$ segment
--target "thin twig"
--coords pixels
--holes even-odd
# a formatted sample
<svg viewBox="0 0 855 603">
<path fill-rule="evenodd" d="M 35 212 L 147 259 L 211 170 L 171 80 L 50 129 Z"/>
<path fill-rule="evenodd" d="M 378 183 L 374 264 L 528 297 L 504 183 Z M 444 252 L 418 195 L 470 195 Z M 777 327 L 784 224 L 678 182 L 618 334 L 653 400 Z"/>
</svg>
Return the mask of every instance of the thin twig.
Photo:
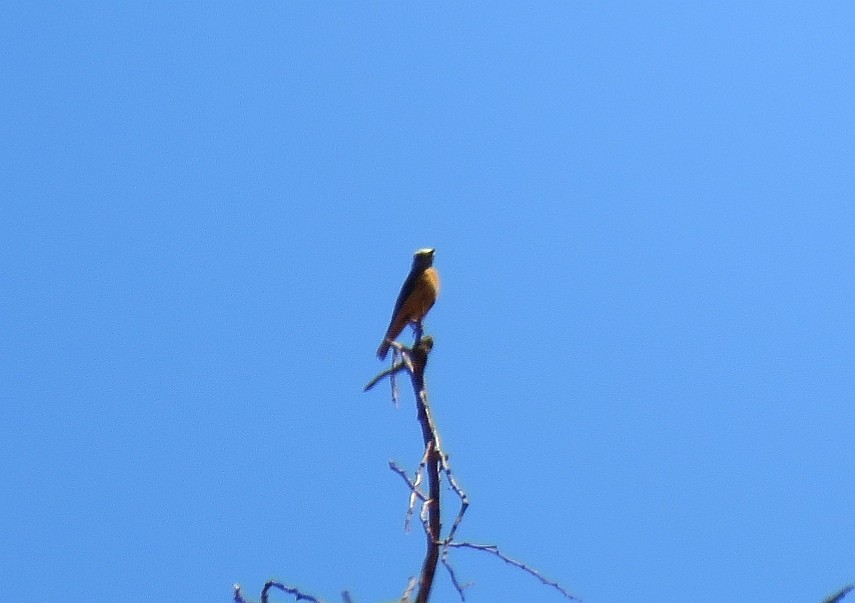
<svg viewBox="0 0 855 603">
<path fill-rule="evenodd" d="M 398 603 L 407 603 L 411 596 L 413 591 L 418 583 L 418 579 L 412 575 L 408 581 L 407 586 L 400 599 Z"/>
<path fill-rule="evenodd" d="M 447 455 L 442 453 L 443 464 L 443 470 L 450 486 L 460 499 L 461 506 L 446 539 L 448 542 L 452 541 L 467 509 L 469 505 L 468 497 L 465 491 L 457 483 L 451 470 Z"/>
<path fill-rule="evenodd" d="M 313 603 L 322 603 L 322 600 L 313 596 L 304 593 L 295 587 L 288 586 L 282 583 L 271 580 L 265 583 L 261 593 L 261 603 L 268 603 L 269 591 L 272 588 L 276 588 L 284 592 L 295 596 L 296 601 L 304 600 Z"/>
<path fill-rule="evenodd" d="M 419 486 L 422 480 L 422 470 L 423 466 L 420 464 L 415 480 L 411 481 L 404 470 L 393 461 L 389 461 L 389 465 L 390 469 L 401 477 L 407 484 L 411 492 L 407 511 L 404 524 L 405 531 L 408 532 L 412 516 L 414 512 L 416 498 L 424 502 L 426 499 L 425 495 L 420 491 Z"/>
<path fill-rule="evenodd" d="M 392 363 L 390 367 L 380 372 L 363 387 L 363 391 L 366 392 L 373 388 L 380 381 L 387 376 L 390 378 L 391 396 L 396 407 L 398 407 L 398 392 L 396 375 L 406 368 L 412 376 L 415 371 L 411 358 L 411 349 L 396 341 L 386 340 L 394 350 L 392 358 Z M 400 354 L 401 360 L 397 360 Z"/>
<path fill-rule="evenodd" d="M 406 471 L 393 461 L 389 461 L 389 467 L 392 471 L 400 476 L 404 480 L 411 492 L 415 494 L 422 501 L 426 500 L 426 496 L 418 489 L 421 479 L 421 475 L 417 473 L 417 478 L 414 482 L 407 476 Z"/>
<path fill-rule="evenodd" d="M 572 600 L 581 601 L 581 600 L 568 591 L 557 582 L 547 579 L 536 570 L 530 567 L 524 563 L 511 558 L 500 551 L 496 545 L 491 545 L 477 544 L 466 542 L 447 542 L 442 545 L 449 548 L 468 548 L 482 551 L 490 553 L 509 564 L 530 574 L 544 584 L 554 588 L 567 598 Z"/>
<path fill-rule="evenodd" d="M 364 386 L 363 391 L 366 392 L 371 389 L 384 378 L 388 376 L 391 378 L 398 372 L 404 369 L 407 365 L 403 362 L 396 362 L 390 367 L 382 371 L 373 378 Z"/>
<path fill-rule="evenodd" d="M 422 506 L 420 514 L 420 520 L 425 534 L 427 538 L 430 538 L 431 534 L 429 511 L 433 501 L 429 500 L 425 500 Z"/>
<path fill-rule="evenodd" d="M 465 601 L 465 589 L 472 585 L 472 583 L 461 584 L 458 579 L 455 571 L 447 559 L 448 548 L 444 548 L 441 557 L 441 562 L 448 572 L 453 585 L 457 591 L 461 601 Z"/>
<path fill-rule="evenodd" d="M 412 362 L 412 358 L 410 354 L 411 350 L 405 346 L 396 342 L 393 342 L 401 355 L 402 361 L 405 365 L 410 373 L 413 373 L 415 370 L 414 366 Z"/>
</svg>

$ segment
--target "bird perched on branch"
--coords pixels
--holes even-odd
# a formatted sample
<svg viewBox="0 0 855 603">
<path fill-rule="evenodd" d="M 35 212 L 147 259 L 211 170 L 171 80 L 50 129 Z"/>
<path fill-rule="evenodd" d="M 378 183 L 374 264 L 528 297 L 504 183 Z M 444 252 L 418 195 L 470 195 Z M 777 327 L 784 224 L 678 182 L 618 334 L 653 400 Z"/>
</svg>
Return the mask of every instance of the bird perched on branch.
<svg viewBox="0 0 855 603">
<path fill-rule="evenodd" d="M 378 358 L 383 359 L 387 356 L 390 345 L 388 340 L 394 340 L 409 323 L 420 323 L 436 301 L 439 290 L 439 279 L 437 271 L 432 267 L 435 249 L 431 248 L 423 248 L 415 252 L 411 269 L 402 287 L 396 302 L 386 333 L 377 351 Z"/>
</svg>

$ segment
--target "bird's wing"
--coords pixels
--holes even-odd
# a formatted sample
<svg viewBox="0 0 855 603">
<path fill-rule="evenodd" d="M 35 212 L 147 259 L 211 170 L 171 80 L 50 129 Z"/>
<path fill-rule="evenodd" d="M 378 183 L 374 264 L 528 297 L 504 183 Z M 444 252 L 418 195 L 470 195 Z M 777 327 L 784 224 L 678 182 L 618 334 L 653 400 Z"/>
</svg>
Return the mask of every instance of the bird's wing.
<svg viewBox="0 0 855 603">
<path fill-rule="evenodd" d="M 395 304 L 390 320 L 389 327 L 393 324 L 398 313 L 401 309 L 403 305 L 414 289 L 418 278 L 419 278 L 419 272 L 415 271 L 411 271 L 402 286 Z"/>
</svg>

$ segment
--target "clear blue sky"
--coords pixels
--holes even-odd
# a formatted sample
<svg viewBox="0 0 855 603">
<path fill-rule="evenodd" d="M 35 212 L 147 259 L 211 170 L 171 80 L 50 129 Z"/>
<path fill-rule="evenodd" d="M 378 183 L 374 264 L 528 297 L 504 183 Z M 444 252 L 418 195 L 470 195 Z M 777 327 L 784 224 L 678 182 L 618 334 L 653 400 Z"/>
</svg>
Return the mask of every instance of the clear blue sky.
<svg viewBox="0 0 855 603">
<path fill-rule="evenodd" d="M 271 576 L 333 601 L 347 588 L 360 603 L 394 599 L 421 565 L 423 535 L 401 531 L 408 494 L 387 460 L 415 467 L 422 451 L 410 397 L 395 411 L 385 387 L 363 395 L 361 386 L 383 366 L 373 355 L 415 248 L 435 246 L 444 290 L 426 325 L 437 341 L 427 380 L 447 451 L 472 504 L 460 538 L 498 544 L 591 603 L 664 602 L 816 601 L 855 579 L 855 13 L 851 2 L 461 3 L 4 3 L 0 11 L 0 272 L 0 581 L 7 593 L 77 601 L 228 601 L 235 581 L 252 597 Z M 467 601 L 561 601 L 560 596 L 493 558 L 459 550 L 452 556 L 461 579 L 475 581 Z M 435 601 L 454 601 L 448 579 L 441 574 Z"/>
</svg>

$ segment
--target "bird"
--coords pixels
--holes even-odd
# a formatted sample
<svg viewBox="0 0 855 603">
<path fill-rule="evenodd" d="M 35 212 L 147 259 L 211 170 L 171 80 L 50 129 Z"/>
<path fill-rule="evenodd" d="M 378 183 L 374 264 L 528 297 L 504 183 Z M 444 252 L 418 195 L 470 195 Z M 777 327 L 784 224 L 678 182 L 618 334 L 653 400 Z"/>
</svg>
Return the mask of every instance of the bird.
<svg viewBox="0 0 855 603">
<path fill-rule="evenodd" d="M 377 351 L 377 358 L 386 359 L 390 345 L 389 341 L 394 340 L 409 323 L 420 323 L 436 301 L 440 286 L 438 272 L 432 267 L 435 252 L 434 248 L 421 248 L 414 253 L 412 265 L 410 272 L 402 286 L 393 310 L 389 325 Z"/>
</svg>

